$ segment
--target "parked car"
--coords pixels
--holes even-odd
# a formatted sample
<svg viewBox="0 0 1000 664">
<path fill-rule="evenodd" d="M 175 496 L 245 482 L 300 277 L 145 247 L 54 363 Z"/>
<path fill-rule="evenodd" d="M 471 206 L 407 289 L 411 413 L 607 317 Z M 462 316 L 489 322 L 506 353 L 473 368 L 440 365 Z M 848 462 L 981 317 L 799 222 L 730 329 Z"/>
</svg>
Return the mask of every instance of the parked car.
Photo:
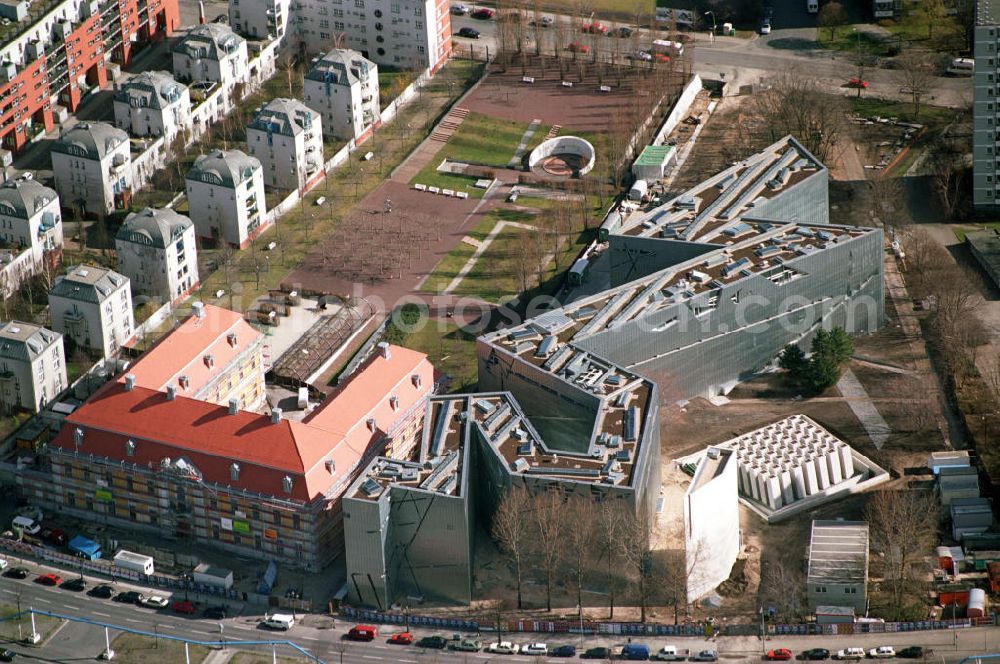
<svg viewBox="0 0 1000 664">
<path fill-rule="evenodd" d="M 8 561 L 4 558 L 0 558 L 0 570 L 5 570 L 8 566 L 9 565 Z"/>
<path fill-rule="evenodd" d="M 870 86 L 868 82 L 858 78 L 851 78 L 846 85 L 847 87 L 857 89 L 866 89 Z"/>
<path fill-rule="evenodd" d="M 533 642 L 521 646 L 520 651 L 521 655 L 527 655 L 548 656 L 548 649 L 547 644 L 538 642 Z"/>
<path fill-rule="evenodd" d="M 576 646 L 567 644 L 555 647 L 548 653 L 552 657 L 564 658 L 575 657 L 576 655 Z"/>
<path fill-rule="evenodd" d="M 481 650 L 482 646 L 479 641 L 468 639 L 461 639 L 451 643 L 450 648 L 455 651 L 466 652 L 478 652 Z"/>
<path fill-rule="evenodd" d="M 910 646 L 900 650 L 896 654 L 897 658 L 922 659 L 929 656 L 934 652 L 930 649 L 919 646 Z"/>
<path fill-rule="evenodd" d="M 29 570 L 23 567 L 14 567 L 5 572 L 4 576 L 11 578 L 20 579 L 25 579 L 29 574 Z"/>
<path fill-rule="evenodd" d="M 893 658 L 896 656 L 896 652 L 892 646 L 878 646 L 878 647 L 870 649 L 868 653 L 869 657 L 874 658 Z"/>
<path fill-rule="evenodd" d="M 474 28 L 468 27 L 462 27 L 456 34 L 460 37 L 472 39 L 480 39 L 480 32 Z"/>
<path fill-rule="evenodd" d="M 622 647 L 620 654 L 620 659 L 631 661 L 647 661 L 650 657 L 650 650 L 648 645 L 640 643 L 628 643 Z"/>
<path fill-rule="evenodd" d="M 409 645 L 413 643 L 413 637 L 411 633 L 407 632 L 399 632 L 391 635 L 388 639 L 388 643 L 399 645 Z"/>
<path fill-rule="evenodd" d="M 536 21 L 535 19 L 532 19 L 529 24 L 533 26 L 537 25 L 538 26 L 544 28 L 551 27 L 554 23 L 554 19 L 550 16 L 543 16 Z"/>
<path fill-rule="evenodd" d="M 476 9 L 471 12 L 470 17 L 481 20 L 488 20 L 492 19 L 495 15 L 495 11 L 489 8 L 482 7 Z"/>
<path fill-rule="evenodd" d="M 87 595 L 93 597 L 103 599 L 108 599 L 114 596 L 115 589 L 112 586 L 101 584 L 88 591 Z"/>
<path fill-rule="evenodd" d="M 373 641 L 377 636 L 377 629 L 375 626 L 367 625 L 356 625 L 350 629 L 347 635 L 347 639 L 357 641 Z"/>
<path fill-rule="evenodd" d="M 149 596 L 143 596 L 140 602 L 141 605 L 149 608 L 159 609 L 166 608 L 169 603 L 168 599 L 158 595 L 153 595 Z"/>
<path fill-rule="evenodd" d="M 228 16 L 225 14 L 223 14 L 218 16 L 211 22 L 215 23 L 219 23 L 221 24 L 228 23 Z"/>
<path fill-rule="evenodd" d="M 834 657 L 835 659 L 842 660 L 864 660 L 866 655 L 864 648 L 858 647 L 850 647 L 839 650 Z"/>
<path fill-rule="evenodd" d="M 508 641 L 492 642 L 487 649 L 488 652 L 496 654 L 518 654 L 519 650 L 519 646 L 518 645 Z"/>
<path fill-rule="evenodd" d="M 216 620 L 223 620 L 227 618 L 228 614 L 227 608 L 223 606 L 215 606 L 213 607 L 208 607 L 203 610 L 202 615 L 205 618 Z"/>
<path fill-rule="evenodd" d="M 783 648 L 769 650 L 766 656 L 766 660 L 777 661 L 787 661 L 793 659 L 793 654 L 789 649 Z"/>
<path fill-rule="evenodd" d="M 448 640 L 441 636 L 434 635 L 421 638 L 416 644 L 419 647 L 435 649 L 444 649 L 448 644 Z"/>
<path fill-rule="evenodd" d="M 16 652 L 6 649 L 0 649 L 0 661 L 7 662 L 13 662 L 17 656 Z"/>
<path fill-rule="evenodd" d="M 58 586 L 62 582 L 62 578 L 56 574 L 49 573 L 40 575 L 35 579 L 35 582 L 47 586 Z"/>
<path fill-rule="evenodd" d="M 577 53 L 588 54 L 590 49 L 588 45 L 577 42 L 573 42 L 568 45 L 567 50 Z"/>
<path fill-rule="evenodd" d="M 65 546 L 68 540 L 67 535 L 61 529 L 55 528 L 50 529 L 44 529 L 41 534 L 42 540 L 47 544 L 57 547 Z"/>
<path fill-rule="evenodd" d="M 65 581 L 61 586 L 61 588 L 67 590 L 75 592 L 81 592 L 85 590 L 87 586 L 86 580 L 81 576 L 76 578 Z"/>
<path fill-rule="evenodd" d="M 604 35 L 608 32 L 608 28 L 599 22 L 595 21 L 588 24 L 582 25 L 582 32 L 590 34 L 600 34 Z"/>
<path fill-rule="evenodd" d="M 581 659 L 592 659 L 605 660 L 611 657 L 610 649 L 606 647 L 595 647 L 587 649 L 581 656 Z"/>
<path fill-rule="evenodd" d="M 653 58 L 652 54 L 646 51 L 639 50 L 632 53 L 627 54 L 627 59 L 647 62 L 651 62 Z"/>
<path fill-rule="evenodd" d="M 764 18 L 761 22 L 759 28 L 759 33 L 762 35 L 769 35 L 771 32 L 771 24 L 769 18 Z"/>
<path fill-rule="evenodd" d="M 673 645 L 665 645 L 657 652 L 652 655 L 649 659 L 656 661 L 686 661 L 690 653 L 689 649 L 680 649 Z"/>
<path fill-rule="evenodd" d="M 632 28 L 625 26 L 620 26 L 615 32 L 616 35 L 621 38 L 629 38 L 634 34 L 634 30 Z"/>
<path fill-rule="evenodd" d="M 469 8 L 464 4 L 457 4 L 451 6 L 451 14 L 456 15 L 464 15 L 469 12 Z"/>
<path fill-rule="evenodd" d="M 820 648 L 814 648 L 803 652 L 802 659 L 809 660 L 824 660 L 830 658 L 830 652 L 828 649 Z"/>
<path fill-rule="evenodd" d="M 129 604 L 136 604 L 140 601 L 142 597 L 141 593 L 134 591 L 126 591 L 120 593 L 114 597 L 114 601 Z"/>
<path fill-rule="evenodd" d="M 189 600 L 181 600 L 173 603 L 171 606 L 172 611 L 186 615 L 192 615 L 196 613 L 197 609 L 196 603 Z"/>
<path fill-rule="evenodd" d="M 693 661 L 704 662 L 714 662 L 718 661 L 718 652 L 715 650 L 702 650 L 690 659 Z"/>
</svg>

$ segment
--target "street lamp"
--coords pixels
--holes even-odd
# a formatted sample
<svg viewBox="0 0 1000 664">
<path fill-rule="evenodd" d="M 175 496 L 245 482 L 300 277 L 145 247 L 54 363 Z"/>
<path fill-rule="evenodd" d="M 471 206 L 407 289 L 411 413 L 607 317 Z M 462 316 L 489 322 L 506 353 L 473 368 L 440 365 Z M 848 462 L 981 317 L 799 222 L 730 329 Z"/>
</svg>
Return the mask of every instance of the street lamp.
<svg viewBox="0 0 1000 664">
<path fill-rule="evenodd" d="M 703 15 L 707 16 L 711 15 L 712 21 L 712 33 L 715 34 L 717 27 L 716 19 L 713 11 L 709 10 L 710 11 L 705 11 Z"/>
</svg>

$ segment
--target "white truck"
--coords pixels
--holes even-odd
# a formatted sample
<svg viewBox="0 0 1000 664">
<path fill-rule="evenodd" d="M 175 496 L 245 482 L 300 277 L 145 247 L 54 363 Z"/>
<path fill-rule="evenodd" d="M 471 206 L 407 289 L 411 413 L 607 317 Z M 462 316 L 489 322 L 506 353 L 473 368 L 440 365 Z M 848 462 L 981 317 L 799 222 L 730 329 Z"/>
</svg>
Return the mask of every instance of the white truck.
<svg viewBox="0 0 1000 664">
<path fill-rule="evenodd" d="M 650 659 L 656 661 L 686 661 L 690 655 L 690 649 L 680 649 L 673 645 L 665 645 L 658 651 L 651 656 Z"/>
</svg>

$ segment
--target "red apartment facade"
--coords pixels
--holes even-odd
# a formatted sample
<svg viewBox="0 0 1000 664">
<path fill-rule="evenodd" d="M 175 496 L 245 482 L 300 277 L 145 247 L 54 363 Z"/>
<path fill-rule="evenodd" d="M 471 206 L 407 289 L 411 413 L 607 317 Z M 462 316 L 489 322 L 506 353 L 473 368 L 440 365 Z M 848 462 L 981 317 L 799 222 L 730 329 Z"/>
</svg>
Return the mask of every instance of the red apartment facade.
<svg viewBox="0 0 1000 664">
<path fill-rule="evenodd" d="M 136 51 L 143 43 L 165 37 L 179 25 L 178 0 L 67 0 L 55 6 L 42 17 L 23 21 L 20 32 L 0 49 L 0 148 L 18 153 L 43 127 L 46 132 L 54 128 L 55 105 L 63 106 L 70 112 L 75 112 L 89 89 L 108 84 L 107 64 L 111 61 L 127 66 Z"/>
</svg>

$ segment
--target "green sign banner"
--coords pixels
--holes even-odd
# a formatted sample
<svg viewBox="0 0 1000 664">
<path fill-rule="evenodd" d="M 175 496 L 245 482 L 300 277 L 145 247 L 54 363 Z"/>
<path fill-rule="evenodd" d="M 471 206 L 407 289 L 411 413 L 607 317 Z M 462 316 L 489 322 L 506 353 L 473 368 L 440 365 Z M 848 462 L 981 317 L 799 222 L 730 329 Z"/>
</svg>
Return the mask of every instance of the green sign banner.
<svg viewBox="0 0 1000 664">
<path fill-rule="evenodd" d="M 109 491 L 105 489 L 99 489 L 95 491 L 95 497 L 97 501 L 104 502 L 113 502 L 113 494 Z"/>
<path fill-rule="evenodd" d="M 251 532 L 250 528 L 250 524 L 246 521 L 237 520 L 233 520 L 233 531 L 248 534 Z"/>
</svg>

